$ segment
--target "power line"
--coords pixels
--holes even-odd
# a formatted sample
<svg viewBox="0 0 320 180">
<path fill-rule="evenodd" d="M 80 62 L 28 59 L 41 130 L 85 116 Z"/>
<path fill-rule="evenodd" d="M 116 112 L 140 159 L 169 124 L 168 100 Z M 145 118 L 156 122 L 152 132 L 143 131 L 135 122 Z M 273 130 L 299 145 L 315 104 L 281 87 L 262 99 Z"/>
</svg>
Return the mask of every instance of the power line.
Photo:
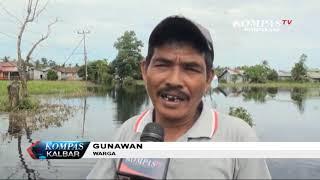
<svg viewBox="0 0 320 180">
<path fill-rule="evenodd" d="M 63 64 L 64 64 L 68 61 L 78 48 L 84 39 L 85 38 L 82 38 L 77 45 L 73 50 L 72 52 L 68 57 Z"/>
<path fill-rule="evenodd" d="M 21 20 L 9 11 L 5 8 L 3 4 L 0 2 L 0 5 L 3 10 L 10 16 L 15 19 L 21 24 L 22 24 Z"/>
<path fill-rule="evenodd" d="M 5 33 L 0 31 L 0 34 L 2 34 L 10 38 L 16 39 L 18 37 Z"/>
</svg>

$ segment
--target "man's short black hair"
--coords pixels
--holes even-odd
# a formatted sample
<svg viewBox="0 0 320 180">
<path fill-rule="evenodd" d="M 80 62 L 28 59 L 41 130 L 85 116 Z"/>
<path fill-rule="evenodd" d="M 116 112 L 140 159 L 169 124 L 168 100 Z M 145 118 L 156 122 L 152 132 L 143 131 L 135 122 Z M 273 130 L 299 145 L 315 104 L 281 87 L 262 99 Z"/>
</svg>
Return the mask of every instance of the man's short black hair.
<svg viewBox="0 0 320 180">
<path fill-rule="evenodd" d="M 213 50 L 212 43 L 204 35 L 199 28 L 203 28 L 191 21 L 183 17 L 175 16 L 173 17 L 169 17 L 164 20 L 158 24 L 152 32 L 149 39 L 148 53 L 146 59 L 147 65 L 149 64 L 154 52 L 154 48 L 169 44 L 176 43 L 181 44 L 185 44 L 189 45 L 200 53 L 203 53 L 204 55 L 206 65 L 207 73 L 212 70 L 213 56 Z"/>
</svg>

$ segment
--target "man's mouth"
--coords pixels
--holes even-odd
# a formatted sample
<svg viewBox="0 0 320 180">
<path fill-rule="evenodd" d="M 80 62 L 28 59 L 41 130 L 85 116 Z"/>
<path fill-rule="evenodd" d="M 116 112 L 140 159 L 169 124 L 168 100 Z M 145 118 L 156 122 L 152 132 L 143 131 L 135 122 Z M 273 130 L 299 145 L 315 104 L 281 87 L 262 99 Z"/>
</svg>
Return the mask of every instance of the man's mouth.
<svg viewBox="0 0 320 180">
<path fill-rule="evenodd" d="M 160 97 L 165 100 L 171 102 L 179 103 L 180 102 L 187 100 L 187 96 L 180 93 L 170 93 L 162 92 L 164 93 L 160 93 Z"/>
</svg>

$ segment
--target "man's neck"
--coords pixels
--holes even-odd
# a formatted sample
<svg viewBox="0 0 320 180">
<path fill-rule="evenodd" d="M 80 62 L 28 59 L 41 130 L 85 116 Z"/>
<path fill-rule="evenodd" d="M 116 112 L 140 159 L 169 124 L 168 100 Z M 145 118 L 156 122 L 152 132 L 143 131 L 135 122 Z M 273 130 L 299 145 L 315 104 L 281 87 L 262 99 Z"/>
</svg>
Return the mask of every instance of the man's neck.
<svg viewBox="0 0 320 180">
<path fill-rule="evenodd" d="M 199 117 L 202 111 L 203 105 L 203 103 L 201 102 L 196 110 L 192 113 L 191 112 L 191 116 L 185 118 L 180 120 L 176 119 L 163 119 L 160 117 L 158 117 L 157 118 L 155 110 L 153 113 L 153 121 L 158 123 L 159 124 L 164 128 L 165 134 L 165 141 L 175 141 L 180 137 L 186 133 L 193 125 L 195 122 Z"/>
</svg>

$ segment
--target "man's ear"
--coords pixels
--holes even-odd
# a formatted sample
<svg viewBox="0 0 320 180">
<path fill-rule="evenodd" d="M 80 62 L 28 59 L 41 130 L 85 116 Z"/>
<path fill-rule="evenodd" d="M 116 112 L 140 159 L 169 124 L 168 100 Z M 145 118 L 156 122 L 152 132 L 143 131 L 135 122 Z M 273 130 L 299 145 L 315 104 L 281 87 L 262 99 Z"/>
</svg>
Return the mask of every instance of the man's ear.
<svg viewBox="0 0 320 180">
<path fill-rule="evenodd" d="M 142 77 L 145 83 L 146 83 L 146 75 L 147 67 L 147 63 L 145 59 L 144 59 L 140 61 L 140 68 L 142 75 Z"/>
</svg>

